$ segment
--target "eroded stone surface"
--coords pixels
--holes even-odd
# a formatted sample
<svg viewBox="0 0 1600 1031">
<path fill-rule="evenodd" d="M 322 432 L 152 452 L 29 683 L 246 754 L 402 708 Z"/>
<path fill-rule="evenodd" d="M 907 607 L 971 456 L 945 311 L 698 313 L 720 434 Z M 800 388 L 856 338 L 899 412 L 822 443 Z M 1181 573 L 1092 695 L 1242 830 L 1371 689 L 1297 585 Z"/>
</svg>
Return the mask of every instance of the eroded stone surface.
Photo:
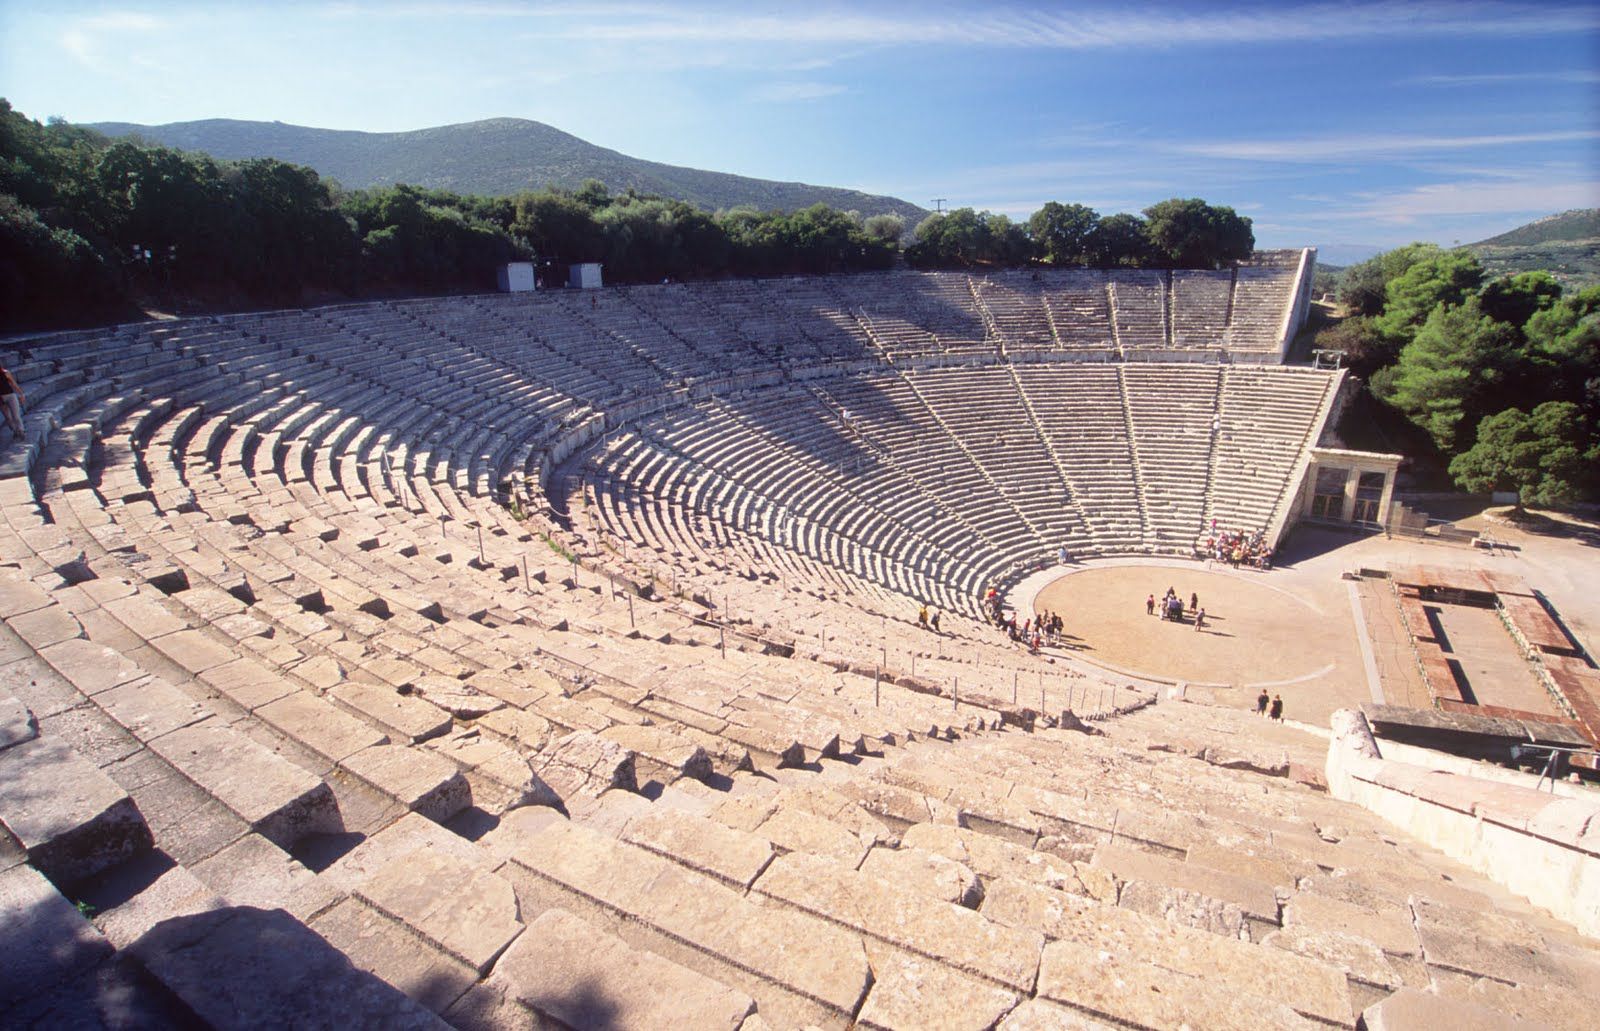
<svg viewBox="0 0 1600 1031">
<path fill-rule="evenodd" d="M 748 887 L 775 855 L 770 842 L 760 836 L 730 828 L 711 820 L 664 808 L 655 808 L 645 815 L 629 821 L 624 834 L 625 840 L 741 887 Z"/>
<path fill-rule="evenodd" d="M 357 968 L 324 939 L 282 910 L 236 907 L 164 921 L 144 935 L 128 949 L 158 979 L 211 1026 L 233 1028 L 307 1026 L 328 1027 L 380 1027 L 411 1031 L 444 1031 L 446 1025 L 395 988 Z"/>
<path fill-rule="evenodd" d="M 535 1010 L 574 1028 L 605 1027 L 736 1029 L 755 1006 L 750 996 L 649 952 L 631 948 L 620 939 L 561 909 L 552 909 L 540 915 L 498 961 L 487 983 Z"/>
<path fill-rule="evenodd" d="M 274 843 L 287 848 L 305 834 L 339 830 L 339 817 L 334 797 L 326 784 L 216 720 L 209 719 L 155 739 L 149 746 L 177 769 Z"/>
<path fill-rule="evenodd" d="M 965 865 L 940 854 L 902 845 L 899 849 L 873 848 L 859 868 L 863 874 L 890 881 L 931 898 L 952 903 L 975 910 L 983 899 L 983 888 L 978 876 Z"/>
<path fill-rule="evenodd" d="M 414 929 L 483 973 L 500 953 L 523 929 L 516 896 L 511 884 L 483 866 L 455 856 L 428 851 L 419 851 L 395 858 L 372 874 L 358 889 L 359 897 Z"/>
<path fill-rule="evenodd" d="M 346 769 L 392 796 L 412 810 L 441 823 L 471 804 L 471 788 L 459 769 L 446 759 L 425 750 L 391 745 L 377 745 L 348 757 L 342 764 Z"/>
<path fill-rule="evenodd" d="M 875 981 L 858 1016 L 858 1026 L 892 1031 L 907 1028 L 928 1029 L 932 1031 L 985 1031 L 1017 1004 L 1018 995 L 979 978 L 964 974 L 920 955 L 905 952 L 877 943 L 868 943 Z"/>
<path fill-rule="evenodd" d="M 152 836 L 143 816 L 128 794 L 110 778 L 58 740 L 35 739 L 0 752 L 0 820 L 22 845 L 34 866 L 56 881 L 66 885 L 110 867 L 151 846 Z"/>
<path fill-rule="evenodd" d="M 0 695 L 0 751 L 21 743 L 32 740 L 38 736 L 38 725 L 31 711 L 19 700 L 8 695 Z"/>
</svg>

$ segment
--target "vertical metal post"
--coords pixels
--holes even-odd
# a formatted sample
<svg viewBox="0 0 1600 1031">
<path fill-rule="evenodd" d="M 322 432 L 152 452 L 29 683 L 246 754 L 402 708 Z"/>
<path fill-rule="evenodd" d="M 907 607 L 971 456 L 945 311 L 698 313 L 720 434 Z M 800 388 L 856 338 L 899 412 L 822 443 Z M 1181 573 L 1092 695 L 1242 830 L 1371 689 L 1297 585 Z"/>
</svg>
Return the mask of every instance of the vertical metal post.
<svg viewBox="0 0 1600 1031">
<path fill-rule="evenodd" d="M 630 590 L 627 595 L 630 623 L 630 628 L 635 628 L 634 605 L 633 594 Z"/>
<path fill-rule="evenodd" d="M 959 676 L 953 677 L 952 708 L 953 711 L 957 709 L 959 700 Z"/>
<path fill-rule="evenodd" d="M 524 578 L 525 590 L 531 594 L 531 579 L 529 571 L 528 560 L 526 553 L 522 554 L 522 569 Z"/>
<path fill-rule="evenodd" d="M 725 660 L 726 656 L 726 627 L 719 625 L 719 644 L 722 656 Z"/>
<path fill-rule="evenodd" d="M 1013 704 L 1016 704 L 1018 699 L 1018 687 L 1019 673 L 1015 669 L 1013 672 Z"/>
<path fill-rule="evenodd" d="M 877 708 L 880 703 L 880 692 L 881 668 L 875 668 L 874 677 L 874 704 Z"/>
<path fill-rule="evenodd" d="M 578 576 L 579 564 L 577 559 L 575 556 L 572 561 L 572 576 L 574 588 L 578 585 Z"/>
<path fill-rule="evenodd" d="M 480 565 L 487 565 L 484 546 L 482 525 L 477 527 L 477 536 Z"/>
</svg>

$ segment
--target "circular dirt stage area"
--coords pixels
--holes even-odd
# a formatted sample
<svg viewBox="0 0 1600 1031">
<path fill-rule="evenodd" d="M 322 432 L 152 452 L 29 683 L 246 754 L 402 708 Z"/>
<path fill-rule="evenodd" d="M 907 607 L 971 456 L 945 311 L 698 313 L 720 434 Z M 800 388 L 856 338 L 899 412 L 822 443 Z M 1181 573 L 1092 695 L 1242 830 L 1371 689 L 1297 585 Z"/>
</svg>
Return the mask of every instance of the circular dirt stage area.
<svg viewBox="0 0 1600 1031">
<path fill-rule="evenodd" d="M 1330 669 L 1340 627 L 1298 596 L 1268 584 L 1270 574 L 1209 571 L 1199 565 L 1135 565 L 1093 567 L 1070 573 L 1046 585 L 1033 600 L 1032 609 L 1060 614 L 1064 622 L 1064 647 L 1071 654 L 1122 672 L 1165 680 L 1243 686 L 1286 684 L 1315 677 Z M 1159 602 L 1170 586 L 1184 600 L 1184 618 L 1181 624 L 1146 614 L 1146 598 L 1153 593 Z M 1197 632 L 1188 603 L 1193 593 L 1206 613 L 1206 626 Z"/>
</svg>

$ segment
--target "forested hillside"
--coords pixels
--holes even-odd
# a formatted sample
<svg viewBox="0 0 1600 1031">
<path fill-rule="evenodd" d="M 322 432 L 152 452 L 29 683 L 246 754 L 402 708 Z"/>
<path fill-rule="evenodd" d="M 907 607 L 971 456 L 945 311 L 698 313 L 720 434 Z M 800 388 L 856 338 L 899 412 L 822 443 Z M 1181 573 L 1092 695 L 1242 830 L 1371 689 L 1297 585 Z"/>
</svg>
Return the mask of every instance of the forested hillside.
<svg viewBox="0 0 1600 1031">
<path fill-rule="evenodd" d="M 99 123 L 89 126 L 113 138 L 132 135 L 160 145 L 231 160 L 269 157 L 308 167 L 348 188 L 373 188 L 400 184 L 496 198 L 549 187 L 574 190 L 595 179 L 616 195 L 630 191 L 684 201 L 707 212 L 743 206 L 791 212 L 820 203 L 842 211 L 896 215 L 913 225 L 928 212 L 900 199 L 838 188 L 758 179 L 643 160 L 600 147 L 541 122 L 511 118 L 498 118 L 405 132 L 375 133 L 321 129 L 281 123 L 219 119 L 151 126 L 126 123 Z"/>
</svg>

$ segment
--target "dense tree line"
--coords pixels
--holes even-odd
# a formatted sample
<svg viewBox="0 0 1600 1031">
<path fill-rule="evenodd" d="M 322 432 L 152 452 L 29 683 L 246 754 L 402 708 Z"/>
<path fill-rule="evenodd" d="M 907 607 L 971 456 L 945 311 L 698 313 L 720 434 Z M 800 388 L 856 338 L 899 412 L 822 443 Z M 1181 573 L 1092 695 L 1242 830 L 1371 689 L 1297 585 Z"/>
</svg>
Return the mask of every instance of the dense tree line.
<svg viewBox="0 0 1600 1031">
<path fill-rule="evenodd" d="M 1006 216 L 964 208 L 931 215 L 916 228 L 916 240 L 906 251 L 907 262 L 920 267 L 1014 266 L 1038 260 L 1056 266 L 1194 268 L 1215 268 L 1248 257 L 1255 248 L 1251 220 L 1224 206 L 1211 206 L 1202 200 L 1173 198 L 1144 209 L 1143 218 L 1123 213 L 1103 217 L 1085 205 L 1048 202 L 1022 225 Z"/>
<path fill-rule="evenodd" d="M 1318 337 L 1317 346 L 1345 349 L 1352 370 L 1368 379 L 1372 394 L 1422 430 L 1445 459 L 1454 482 L 1470 491 L 1517 490 L 1525 504 L 1558 505 L 1593 496 L 1600 485 L 1600 286 L 1568 296 L 1547 272 L 1533 271 L 1488 280 L 1473 253 L 1417 243 L 1388 252 L 1344 270 L 1338 298 L 1352 314 Z"/>
<path fill-rule="evenodd" d="M 739 208 L 710 214 L 685 202 L 627 192 L 616 196 L 595 180 L 576 190 L 547 189 L 506 197 L 474 197 L 404 185 L 348 192 L 311 170 L 272 159 L 229 161 L 101 135 L 60 121 L 32 122 L 0 98 L 0 324 L 11 327 L 56 325 L 132 315 L 131 298 L 188 299 L 204 305 L 289 304 L 331 296 L 483 289 L 500 263 L 537 256 L 556 276 L 567 263 L 601 261 L 608 281 L 639 282 L 722 276 L 819 273 L 890 268 L 898 258 L 907 228 L 899 216 L 842 212 L 820 204 L 793 213 Z M 1044 262 L 1054 265 L 1214 267 L 1251 253 L 1250 220 L 1198 200 L 1172 199 L 1133 215 L 1102 216 L 1080 205 L 1047 204 L 1025 223 L 968 207 L 932 216 L 918 226 L 904 256 L 916 267 L 1006 266 Z"/>
</svg>

